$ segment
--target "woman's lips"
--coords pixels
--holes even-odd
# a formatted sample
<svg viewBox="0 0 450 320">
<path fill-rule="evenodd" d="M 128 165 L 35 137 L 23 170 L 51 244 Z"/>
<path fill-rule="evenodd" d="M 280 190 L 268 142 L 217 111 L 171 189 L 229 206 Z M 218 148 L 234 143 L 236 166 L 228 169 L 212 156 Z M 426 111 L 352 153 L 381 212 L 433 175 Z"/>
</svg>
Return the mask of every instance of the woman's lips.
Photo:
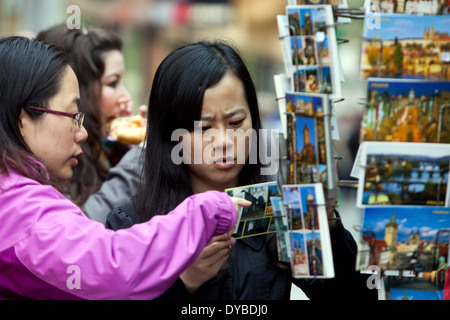
<svg viewBox="0 0 450 320">
<path fill-rule="evenodd" d="M 82 153 L 82 152 L 77 155 L 71 157 L 72 165 L 74 167 L 78 166 L 79 163 L 78 158 L 81 157 Z"/>
<path fill-rule="evenodd" d="M 228 169 L 234 166 L 234 162 L 235 164 L 234 158 L 225 158 L 217 160 L 214 162 L 214 166 L 219 169 Z"/>
</svg>

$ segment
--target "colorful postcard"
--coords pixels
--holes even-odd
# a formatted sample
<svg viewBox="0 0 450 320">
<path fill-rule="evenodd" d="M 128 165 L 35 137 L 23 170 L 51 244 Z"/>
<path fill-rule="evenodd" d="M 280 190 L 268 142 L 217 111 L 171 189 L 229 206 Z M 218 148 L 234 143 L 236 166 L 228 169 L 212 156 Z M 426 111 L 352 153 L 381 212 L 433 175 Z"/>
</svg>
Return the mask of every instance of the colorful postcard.
<svg viewBox="0 0 450 320">
<path fill-rule="evenodd" d="M 334 24 L 334 20 L 331 7 L 328 5 L 288 5 L 286 8 L 286 15 L 287 19 L 282 19 L 278 16 L 278 23 L 284 60 L 285 64 L 286 74 L 291 79 L 291 90 L 296 92 L 317 93 L 329 94 L 337 97 L 341 97 L 341 87 L 340 82 L 341 78 L 340 63 L 338 55 L 337 45 Z"/>
<path fill-rule="evenodd" d="M 363 151 L 359 159 L 360 173 L 356 204 L 363 207 L 374 206 L 407 205 L 430 206 L 450 206 L 450 190 L 448 182 L 450 159 L 450 144 L 420 143 L 392 142 L 363 142 Z"/>
<path fill-rule="evenodd" d="M 280 196 L 278 189 L 277 182 L 275 181 L 271 182 L 226 189 L 225 191 L 231 196 L 245 199 L 251 201 L 252 205 L 249 207 L 241 207 L 240 210 L 236 229 L 234 230 L 233 237 L 238 239 L 263 234 L 276 232 L 273 217 L 274 213 L 271 201 L 271 197 Z"/>
<path fill-rule="evenodd" d="M 364 208 L 361 229 L 361 241 L 358 254 L 358 269 L 363 270 L 372 265 L 378 266 L 382 270 L 410 270 L 415 273 L 436 270 L 448 264 L 450 224 L 450 208 L 446 207 L 416 206 L 389 206 L 385 207 Z"/>
<path fill-rule="evenodd" d="M 443 300 L 443 287 L 445 282 L 446 270 L 445 271 L 435 272 L 424 275 L 421 277 L 408 278 L 388 277 L 383 278 L 386 295 L 386 300 Z"/>
<path fill-rule="evenodd" d="M 370 77 L 417 79 L 437 81 L 450 80 L 450 67 L 447 60 L 450 53 L 450 15 L 423 15 L 378 13 L 374 16 L 367 16 L 364 24 L 362 50 L 360 65 L 360 79 L 365 80 Z"/>
<path fill-rule="evenodd" d="M 273 206 L 275 224 L 277 240 L 278 256 L 279 261 L 290 262 L 290 256 L 291 252 L 290 245 L 289 220 L 285 211 L 284 207 L 284 203 L 281 197 L 271 197 L 272 206 Z"/>
<path fill-rule="evenodd" d="M 407 14 L 430 15 L 437 15 L 448 14 L 450 7 L 450 2 L 445 0 L 431 0 L 427 1 L 421 0 L 368 0 L 365 5 L 367 9 L 373 11 L 373 12 Z"/>
<path fill-rule="evenodd" d="M 324 94 L 313 94 L 293 92 L 287 92 L 285 101 L 287 113 L 286 117 L 287 121 L 287 169 L 290 178 L 286 181 L 290 184 L 314 183 L 326 181 L 326 167 L 327 161 L 326 154 L 327 144 L 326 133 L 332 135 L 331 128 L 327 131 L 326 126 L 331 127 L 331 124 L 327 122 L 329 118 L 325 118 L 325 113 L 329 113 L 329 107 L 328 100 Z"/>
<path fill-rule="evenodd" d="M 314 184 L 294 185 L 284 185 L 282 188 L 284 203 L 286 214 L 289 220 L 292 276 L 296 278 L 321 277 L 327 278 L 334 277 L 334 266 L 332 258 L 331 243 L 329 232 L 327 215 L 323 190 L 323 185 L 319 183 Z"/>
<path fill-rule="evenodd" d="M 450 143 L 450 81 L 426 81 L 406 79 L 394 79 L 368 78 L 368 89 L 361 127 L 361 141 L 384 141 L 417 142 Z"/>
</svg>

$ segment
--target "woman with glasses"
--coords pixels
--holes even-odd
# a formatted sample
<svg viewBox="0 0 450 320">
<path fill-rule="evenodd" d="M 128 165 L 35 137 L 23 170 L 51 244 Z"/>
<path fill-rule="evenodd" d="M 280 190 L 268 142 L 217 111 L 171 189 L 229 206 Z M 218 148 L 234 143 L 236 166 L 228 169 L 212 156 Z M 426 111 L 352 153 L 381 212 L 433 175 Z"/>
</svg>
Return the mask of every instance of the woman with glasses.
<svg viewBox="0 0 450 320">
<path fill-rule="evenodd" d="M 81 144 L 87 139 L 87 133 L 83 125 L 84 114 L 79 112 L 80 96 L 78 81 L 63 52 L 43 42 L 20 37 L 7 37 L 0 40 L 0 156 L 0 299 L 151 299 L 159 295 L 174 283 L 180 273 L 194 261 L 211 237 L 227 233 L 235 225 L 237 204 L 249 205 L 220 192 L 209 192 L 190 197 L 166 215 L 118 232 L 106 229 L 103 224 L 87 218 L 80 209 L 60 192 L 63 183 L 70 179 L 82 153 Z"/>
<path fill-rule="evenodd" d="M 69 57 L 79 81 L 81 100 L 80 111 L 86 113 L 85 127 L 89 135 L 83 146 L 83 154 L 79 160 L 79 166 L 74 169 L 74 174 L 71 180 L 71 186 L 67 193 L 75 202 L 83 208 L 86 215 L 90 218 L 104 223 L 107 212 L 130 198 L 138 178 L 140 147 L 136 146 L 131 148 L 126 145 L 106 139 L 109 133 L 109 127 L 112 120 L 119 116 L 131 115 L 133 102 L 129 93 L 123 82 L 125 67 L 124 58 L 122 52 L 122 42 L 117 34 L 103 29 L 87 27 L 80 29 L 68 29 L 65 22 L 42 31 L 37 35 L 37 39 L 62 48 Z M 123 161 L 118 165 L 124 156 Z"/>
</svg>

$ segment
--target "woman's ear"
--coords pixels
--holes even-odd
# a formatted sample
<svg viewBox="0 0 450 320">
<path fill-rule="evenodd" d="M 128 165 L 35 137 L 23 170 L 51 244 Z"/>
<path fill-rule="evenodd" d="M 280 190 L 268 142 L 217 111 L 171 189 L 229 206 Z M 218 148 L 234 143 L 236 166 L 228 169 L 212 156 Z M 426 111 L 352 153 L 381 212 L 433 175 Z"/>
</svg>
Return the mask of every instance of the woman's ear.
<svg viewBox="0 0 450 320">
<path fill-rule="evenodd" d="M 31 127 L 29 126 L 32 124 L 32 120 L 25 110 L 22 108 L 20 113 L 18 122 L 19 128 L 21 132 L 22 137 L 26 137 L 25 136 L 29 131 Z"/>
</svg>

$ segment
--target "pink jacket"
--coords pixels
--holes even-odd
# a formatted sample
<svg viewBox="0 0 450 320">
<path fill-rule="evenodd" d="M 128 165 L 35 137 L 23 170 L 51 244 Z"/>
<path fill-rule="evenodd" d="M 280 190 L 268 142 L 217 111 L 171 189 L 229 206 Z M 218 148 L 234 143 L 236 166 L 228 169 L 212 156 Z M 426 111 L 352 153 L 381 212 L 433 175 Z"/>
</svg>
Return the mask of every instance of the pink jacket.
<svg viewBox="0 0 450 320">
<path fill-rule="evenodd" d="M 0 175 L 0 299 L 23 297 L 35 299 L 151 299 L 157 297 L 173 284 L 181 272 L 189 266 L 198 256 L 211 237 L 227 232 L 236 223 L 236 215 L 233 202 L 224 192 L 211 191 L 188 198 L 170 213 L 164 216 L 156 216 L 148 222 L 115 232 L 105 228 L 103 224 L 86 218 L 82 211 L 53 187 L 41 184 L 31 179 L 13 173 L 8 176 Z"/>
</svg>

